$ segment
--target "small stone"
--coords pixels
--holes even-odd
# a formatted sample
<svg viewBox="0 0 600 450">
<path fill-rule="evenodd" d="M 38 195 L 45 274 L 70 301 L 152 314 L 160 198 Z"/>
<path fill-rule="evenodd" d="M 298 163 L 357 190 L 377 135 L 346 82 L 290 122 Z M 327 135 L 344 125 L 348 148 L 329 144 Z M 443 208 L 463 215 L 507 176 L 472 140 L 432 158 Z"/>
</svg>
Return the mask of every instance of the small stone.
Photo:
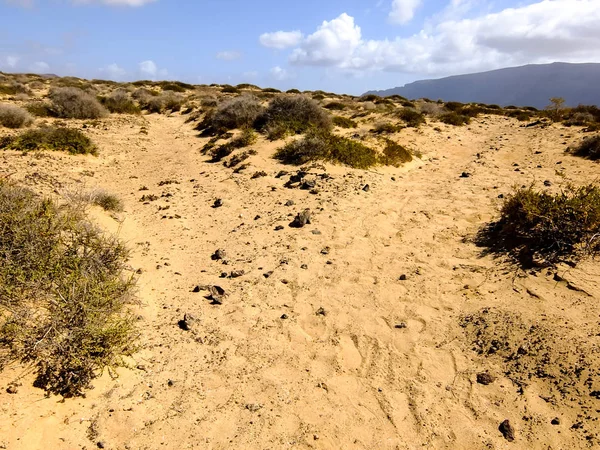
<svg viewBox="0 0 600 450">
<path fill-rule="evenodd" d="M 408 280 L 407 279 L 407 275 L 405 274 L 403 274 L 399 276 L 399 280 L 402 281 Z"/>
<path fill-rule="evenodd" d="M 18 389 L 16 385 L 12 384 L 7 387 L 6 392 L 9 394 L 14 394 L 18 393 Z"/>
<path fill-rule="evenodd" d="M 504 195 L 503 194 L 499 194 L 497 198 L 502 199 L 504 198 Z"/>
<path fill-rule="evenodd" d="M 304 180 L 300 187 L 301 190 L 310 190 L 314 188 L 315 188 L 316 184 L 314 180 Z"/>
<path fill-rule="evenodd" d="M 279 226 L 276 226 L 274 230 L 277 231 L 283 230 L 285 227 L 281 225 L 277 225 Z"/>
<path fill-rule="evenodd" d="M 224 249 L 218 249 L 211 255 L 211 259 L 216 261 L 217 260 L 224 260 L 226 257 L 226 253 Z"/>
<path fill-rule="evenodd" d="M 215 286 L 209 286 L 208 289 L 210 294 L 207 298 L 210 300 L 212 300 L 212 304 L 217 305 L 221 305 L 225 296 L 226 296 L 225 291 L 222 287 L 214 285 Z"/>
<path fill-rule="evenodd" d="M 188 314 L 185 314 L 183 319 L 178 322 L 178 324 L 179 328 L 185 331 L 189 331 L 190 330 L 195 319 L 192 315 Z"/>
<path fill-rule="evenodd" d="M 238 278 L 244 275 L 245 273 L 245 271 L 243 270 L 235 270 L 231 272 L 229 276 L 231 278 Z"/>
<path fill-rule="evenodd" d="M 316 312 L 315 314 L 317 315 L 326 316 L 327 314 L 324 308 L 322 307 L 320 307 Z"/>
<path fill-rule="evenodd" d="M 219 198 L 215 200 L 212 207 L 214 208 L 218 208 L 222 206 L 223 206 L 223 200 Z"/>
<path fill-rule="evenodd" d="M 461 173 L 460 178 L 467 178 L 471 177 L 471 174 L 467 172 L 462 172 L 462 175 Z"/>
<path fill-rule="evenodd" d="M 284 320 L 288 319 L 288 315 L 286 314 L 282 314 L 280 318 L 283 320 Z"/>
<path fill-rule="evenodd" d="M 498 429 L 502 434 L 506 440 L 510 442 L 514 441 L 515 437 L 515 431 L 513 427 L 510 423 L 508 419 L 506 419 L 500 424 Z"/>
<path fill-rule="evenodd" d="M 227 272 L 223 272 L 220 274 L 220 278 L 226 278 L 228 277 L 228 273 Z"/>
<path fill-rule="evenodd" d="M 552 182 L 549 180 L 545 180 L 543 184 L 544 184 L 544 186 L 548 187 L 552 186 Z"/>
<path fill-rule="evenodd" d="M 98 443 L 96 444 L 98 448 L 102 449 L 105 448 L 105 444 L 101 441 L 98 441 L 100 442 L 96 442 Z"/>
<path fill-rule="evenodd" d="M 367 184 L 361 189 L 365 192 L 369 192 L 370 188 L 369 184 Z"/>
<path fill-rule="evenodd" d="M 331 249 L 327 246 L 328 247 L 323 248 L 320 253 L 323 255 L 327 255 L 329 254 Z"/>
<path fill-rule="evenodd" d="M 245 407 L 248 410 L 252 412 L 256 412 L 260 410 L 263 406 L 259 404 L 246 404 Z"/>
<path fill-rule="evenodd" d="M 263 274 L 263 275 L 265 278 L 269 278 L 273 273 L 273 271 L 270 271 Z"/>
<path fill-rule="evenodd" d="M 199 285 L 198 285 L 194 287 L 192 291 L 193 293 L 197 293 L 204 289 L 204 287 Z"/>
<path fill-rule="evenodd" d="M 313 230 L 310 232 L 314 235 L 321 235 L 322 233 L 317 229 Z"/>
<path fill-rule="evenodd" d="M 494 382 L 495 381 L 495 377 L 487 372 L 477 373 L 477 383 L 484 385 L 488 385 Z"/>
<path fill-rule="evenodd" d="M 308 269 L 308 265 L 306 264 L 302 264 L 301 267 L 301 269 L 305 269 L 304 270 Z"/>
<path fill-rule="evenodd" d="M 170 388 L 171 387 L 174 385 L 174 381 L 170 379 L 168 379 L 167 384 Z"/>
<path fill-rule="evenodd" d="M 254 218 L 254 220 L 258 220 L 262 217 L 260 215 L 256 215 Z"/>
<path fill-rule="evenodd" d="M 287 202 L 286 200 L 285 206 L 294 206 L 295 204 L 296 203 L 292 200 L 288 200 Z"/>
<path fill-rule="evenodd" d="M 394 328 L 399 329 L 403 329 L 407 328 L 407 324 L 403 322 L 396 324 Z"/>
<path fill-rule="evenodd" d="M 298 213 L 294 220 L 291 222 L 289 226 L 295 228 L 301 228 L 305 226 L 306 224 L 310 224 L 311 222 L 311 214 L 310 209 L 304 209 L 302 212 Z"/>
<path fill-rule="evenodd" d="M 551 420 L 551 424 L 554 425 L 560 425 L 560 423 L 561 423 L 559 418 L 557 417 L 555 417 L 555 418 Z"/>
</svg>

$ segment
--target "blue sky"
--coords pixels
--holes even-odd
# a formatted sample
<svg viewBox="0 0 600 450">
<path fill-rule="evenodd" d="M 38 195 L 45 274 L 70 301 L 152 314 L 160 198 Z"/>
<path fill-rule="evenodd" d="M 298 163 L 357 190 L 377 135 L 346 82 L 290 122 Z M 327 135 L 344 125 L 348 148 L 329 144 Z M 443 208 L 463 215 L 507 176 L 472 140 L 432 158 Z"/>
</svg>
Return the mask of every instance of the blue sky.
<svg viewBox="0 0 600 450">
<path fill-rule="evenodd" d="M 359 94 L 370 89 L 388 88 L 416 80 L 524 64 L 559 61 L 574 62 L 600 62 L 600 0 L 494 0 L 313 0 L 295 1 L 273 0 L 84 0 L 0 0 L 0 70 L 11 72 L 33 72 L 119 80 L 148 79 L 176 79 L 193 83 L 253 83 L 265 87 L 313 89 Z"/>
</svg>

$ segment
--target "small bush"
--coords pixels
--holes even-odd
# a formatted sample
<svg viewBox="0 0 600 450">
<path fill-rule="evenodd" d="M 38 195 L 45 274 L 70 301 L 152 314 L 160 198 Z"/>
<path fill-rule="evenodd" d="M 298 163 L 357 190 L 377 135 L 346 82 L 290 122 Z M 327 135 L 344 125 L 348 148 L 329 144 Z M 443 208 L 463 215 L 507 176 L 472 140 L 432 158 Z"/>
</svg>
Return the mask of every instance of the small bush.
<svg viewBox="0 0 600 450">
<path fill-rule="evenodd" d="M 426 120 L 423 114 L 413 109 L 409 108 L 404 108 L 397 112 L 397 116 L 406 123 L 407 127 L 417 127 L 422 124 L 426 123 Z"/>
<path fill-rule="evenodd" d="M 330 130 L 331 126 L 331 119 L 328 113 L 313 100 L 303 95 L 285 95 L 274 98 L 269 104 L 266 110 L 257 123 L 258 127 L 267 130 L 270 139 L 279 139 L 291 134 L 302 133 L 310 129 Z"/>
<path fill-rule="evenodd" d="M 129 96 L 126 91 L 121 90 L 117 90 L 107 97 L 102 100 L 102 104 L 112 113 L 125 114 L 138 114 L 141 112 L 140 109 Z"/>
<path fill-rule="evenodd" d="M 0 94 L 11 95 L 16 95 L 21 93 L 30 95 L 31 93 L 30 89 L 26 86 L 22 84 L 12 81 L 14 82 L 4 84 L 0 84 Z"/>
<path fill-rule="evenodd" d="M 51 107 L 48 103 L 44 102 L 33 102 L 26 105 L 25 108 L 28 112 L 34 116 L 39 117 L 52 117 L 52 111 Z"/>
<path fill-rule="evenodd" d="M 397 124 L 394 124 L 390 122 L 380 122 L 375 125 L 375 126 L 371 131 L 376 134 L 391 134 L 396 133 L 401 131 L 403 127 Z"/>
<path fill-rule="evenodd" d="M 451 112 L 443 114 L 439 117 L 439 121 L 443 122 L 443 123 L 455 126 L 460 126 L 465 125 L 470 123 L 470 117 L 462 115 L 455 112 Z"/>
<path fill-rule="evenodd" d="M 554 194 L 536 191 L 531 187 L 518 190 L 506 199 L 502 208 L 500 220 L 489 225 L 479 232 L 477 239 L 478 243 L 490 248 L 493 252 L 506 253 L 527 267 L 538 265 L 553 265 L 560 262 L 575 261 L 586 255 L 594 255 L 600 253 L 600 188 L 592 185 L 577 188 L 569 185 L 562 193 Z"/>
<path fill-rule="evenodd" d="M 7 104 L 0 104 L 0 125 L 9 128 L 19 128 L 29 126 L 33 121 L 33 119 L 29 113 L 25 110 L 19 107 Z"/>
<path fill-rule="evenodd" d="M 386 145 L 380 158 L 381 163 L 385 165 L 392 165 L 390 166 L 398 167 L 404 163 L 412 161 L 412 156 L 411 152 L 401 145 L 389 139 L 385 139 Z"/>
<path fill-rule="evenodd" d="M 358 101 L 361 102 L 372 102 L 376 103 L 381 100 L 382 100 L 382 97 L 379 96 L 374 94 L 367 94 L 369 95 L 364 95 L 359 98 Z"/>
<path fill-rule="evenodd" d="M 116 195 L 108 193 L 103 191 L 99 191 L 92 195 L 92 202 L 96 205 L 102 207 L 105 211 L 109 211 L 118 212 L 123 211 L 123 203 Z"/>
<path fill-rule="evenodd" d="M 184 101 L 183 97 L 179 95 L 168 91 L 161 96 L 163 103 L 164 108 L 169 111 L 175 112 L 180 111 Z"/>
<path fill-rule="evenodd" d="M 600 135 L 596 135 L 598 136 L 589 137 L 583 140 L 577 148 L 572 152 L 576 155 L 593 160 L 600 160 Z"/>
<path fill-rule="evenodd" d="M 28 130 L 16 136 L 3 140 L 0 144 L 0 150 L 2 148 L 27 152 L 40 150 L 65 151 L 71 154 L 90 154 L 97 155 L 97 149 L 88 137 L 78 130 L 70 128 L 48 126 L 36 129 Z"/>
<path fill-rule="evenodd" d="M 282 92 L 278 89 L 274 88 L 265 88 L 261 90 L 263 91 L 261 92 L 266 93 L 280 93 Z"/>
<path fill-rule="evenodd" d="M 287 144 L 276 152 L 275 158 L 287 164 L 301 165 L 313 161 L 322 160 L 346 165 L 355 168 L 366 169 L 378 163 L 378 155 L 376 151 L 366 146 L 359 142 L 346 138 L 334 135 L 326 131 L 315 131 L 309 133 L 301 139 L 295 140 Z"/>
<path fill-rule="evenodd" d="M 236 87 L 229 85 L 223 85 L 221 91 L 223 93 L 233 93 L 235 94 L 240 93 L 240 89 Z"/>
<path fill-rule="evenodd" d="M 256 140 L 256 133 L 251 129 L 245 129 L 239 137 L 233 139 L 229 142 L 218 147 L 210 149 L 210 153 L 212 157 L 212 162 L 218 162 L 232 153 L 237 149 L 243 148 L 253 144 Z"/>
<path fill-rule="evenodd" d="M 85 220 L 82 212 L 68 206 L 59 206 L 49 200 L 36 197 L 32 192 L 0 181 L 0 313 L 0 369 L 13 362 L 20 362 L 30 365 L 36 376 L 35 385 L 51 393 L 68 397 L 83 395 L 93 379 L 102 373 L 104 369 L 123 365 L 123 356 L 132 354 L 136 350 L 134 322 L 127 305 L 131 302 L 134 284 L 131 276 L 125 276 L 126 248 L 119 242 L 105 235 Z"/>
<path fill-rule="evenodd" d="M 331 110 L 335 110 L 340 111 L 346 109 L 347 105 L 341 102 L 331 102 L 324 106 L 325 109 Z"/>
<path fill-rule="evenodd" d="M 241 83 L 235 86 L 238 89 L 253 89 L 260 90 L 260 87 L 256 85 L 248 83 Z"/>
<path fill-rule="evenodd" d="M 357 123 L 351 119 L 341 116 L 333 116 L 332 121 L 333 125 L 342 128 L 348 129 L 353 128 L 357 128 Z"/>
<path fill-rule="evenodd" d="M 244 95 L 228 100 L 219 105 L 214 112 L 211 118 L 211 125 L 216 130 L 228 130 L 238 128 L 252 127 L 257 118 L 263 113 L 264 109 L 260 102 L 256 97 L 249 95 Z"/>
<path fill-rule="evenodd" d="M 95 119 L 103 117 L 107 114 L 106 109 L 94 97 L 78 88 L 70 87 L 59 88 L 52 91 L 49 96 L 52 103 L 52 110 L 55 116 L 62 118 L 87 119 Z"/>
<path fill-rule="evenodd" d="M 301 93 L 298 89 L 292 88 L 294 89 L 290 89 L 285 92 L 288 94 L 301 94 Z"/>
</svg>

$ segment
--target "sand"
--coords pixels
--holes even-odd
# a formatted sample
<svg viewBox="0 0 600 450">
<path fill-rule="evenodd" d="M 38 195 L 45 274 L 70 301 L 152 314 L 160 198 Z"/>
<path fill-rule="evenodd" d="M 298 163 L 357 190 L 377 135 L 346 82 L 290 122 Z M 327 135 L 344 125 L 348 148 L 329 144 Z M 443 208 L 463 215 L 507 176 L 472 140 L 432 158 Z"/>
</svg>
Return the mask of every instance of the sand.
<svg viewBox="0 0 600 450">
<path fill-rule="evenodd" d="M 505 261 L 486 254 L 472 242 L 479 228 L 498 216 L 501 199 L 515 188 L 532 183 L 555 192 L 568 182 L 582 184 L 598 179 L 600 165 L 564 153 L 566 147 L 581 140 L 582 129 L 559 126 L 525 128 L 516 120 L 486 115 L 461 128 L 435 123 L 397 133 L 393 139 L 423 153 L 423 158 L 400 168 L 379 168 L 367 171 L 317 164 L 309 172 L 317 181 L 318 193 L 283 187 L 289 176 L 274 177 L 280 170 L 297 171 L 270 158 L 280 144 L 259 140 L 247 170 L 237 174 L 199 153 L 205 142 L 180 114 L 112 117 L 84 131 L 100 146 L 100 157 L 0 152 L 0 173 L 41 193 L 58 196 L 101 188 L 118 195 L 125 203 L 125 212 L 112 215 L 95 207 L 89 211 L 93 220 L 125 241 L 132 250 L 131 269 L 139 270 L 139 324 L 141 351 L 112 377 L 106 372 L 84 398 L 62 400 L 33 387 L 31 373 L 18 365 L 0 373 L 0 444 L 6 449 L 149 449 L 300 448 L 331 449 L 576 449 L 600 446 L 600 400 L 590 394 L 600 390 L 599 368 L 600 269 L 595 261 L 526 273 Z M 220 285 L 227 294 L 221 305 L 211 304 L 204 291 L 192 292 L 197 285 Z M 312 223 L 300 229 L 287 226 L 296 214 L 307 207 L 312 211 Z M 514 429 L 514 442 L 507 440 L 498 428 L 507 418 Z M 216 249 L 225 249 L 228 264 L 210 259 Z M 185 314 L 192 317 L 188 331 L 177 326 Z M 244 270 L 243 277 L 221 279 L 221 274 Z M 18 393 L 6 393 L 6 386 L 17 379 Z M 488 372 L 492 383 L 480 384 L 477 375 Z M 158 201 L 139 202 L 143 194 L 156 194 Z M 505 357 L 521 347 L 517 360 Z M 267 176 L 251 179 L 255 171 L 265 171 Z M 212 208 L 216 198 L 223 199 L 223 207 Z"/>
</svg>

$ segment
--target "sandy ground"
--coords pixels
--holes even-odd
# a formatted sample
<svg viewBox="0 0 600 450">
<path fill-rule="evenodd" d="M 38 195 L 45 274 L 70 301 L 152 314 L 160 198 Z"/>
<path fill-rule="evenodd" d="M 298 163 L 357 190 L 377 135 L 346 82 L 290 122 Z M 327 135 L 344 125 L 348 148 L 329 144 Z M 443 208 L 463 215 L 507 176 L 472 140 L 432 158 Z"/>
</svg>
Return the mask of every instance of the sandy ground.
<svg viewBox="0 0 600 450">
<path fill-rule="evenodd" d="M 333 166 L 313 167 L 308 178 L 316 178 L 318 193 L 283 187 L 289 176 L 274 177 L 280 170 L 297 171 L 270 158 L 278 143 L 259 142 L 249 168 L 240 174 L 207 160 L 199 151 L 205 142 L 180 115 L 134 117 L 113 117 L 86 131 L 100 147 L 100 157 L 77 157 L 55 154 L 0 153 L 0 172 L 42 193 L 57 194 L 101 188 L 119 195 L 126 204 L 125 212 L 114 217 L 98 209 L 90 212 L 100 225 L 117 234 L 132 248 L 131 267 L 142 270 L 139 280 L 141 350 L 116 379 L 104 374 L 85 398 L 61 400 L 31 386 L 32 376 L 17 366 L 0 374 L 0 448 L 15 449 L 202 449 L 246 448 L 391 449 L 575 449 L 600 447 L 600 303 L 600 267 L 592 260 L 571 268 L 525 273 L 487 254 L 473 243 L 474 234 L 497 215 L 501 199 L 515 187 L 551 180 L 551 191 L 570 181 L 580 185 L 598 179 L 600 165 L 565 154 L 564 149 L 582 138 L 581 130 L 559 126 L 526 128 L 512 119 L 485 116 L 462 128 L 436 124 L 403 130 L 394 139 L 423 153 L 424 158 L 403 168 L 362 171 Z M 219 306 L 192 290 L 206 284 L 222 286 L 228 295 Z M 287 225 L 304 207 L 312 209 L 312 223 L 298 230 Z M 507 441 L 498 427 L 507 418 L 515 429 L 515 441 Z M 187 332 L 177 325 L 186 313 L 194 317 Z M 227 262 L 210 260 L 216 249 L 225 249 Z M 15 379 L 21 384 L 14 395 L 4 388 Z M 495 379 L 488 385 L 477 381 L 486 371 Z M 244 270 L 244 276 L 221 279 L 221 274 Z M 140 202 L 143 194 L 157 194 L 157 201 Z M 222 208 L 211 208 L 216 198 L 224 199 Z M 268 176 L 251 178 L 260 169 Z"/>
</svg>

